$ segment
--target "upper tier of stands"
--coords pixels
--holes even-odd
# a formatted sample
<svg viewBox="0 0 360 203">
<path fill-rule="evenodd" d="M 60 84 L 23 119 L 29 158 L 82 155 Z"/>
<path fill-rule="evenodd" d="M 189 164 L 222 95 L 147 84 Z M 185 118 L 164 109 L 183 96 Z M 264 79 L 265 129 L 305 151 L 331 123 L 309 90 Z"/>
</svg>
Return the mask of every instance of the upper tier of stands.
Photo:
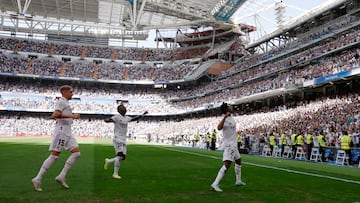
<svg viewBox="0 0 360 203">
<path fill-rule="evenodd" d="M 155 103 L 165 100 L 165 104 L 169 105 L 169 109 L 161 108 L 162 112 L 182 111 L 210 105 L 233 99 L 283 87 L 301 85 L 304 81 L 353 69 L 358 69 L 360 65 L 359 59 L 360 53 L 358 46 L 360 42 L 360 36 L 359 32 L 360 22 L 358 16 L 346 15 L 337 19 L 332 23 L 325 24 L 324 27 L 311 30 L 305 35 L 285 47 L 257 56 L 248 56 L 238 61 L 234 68 L 225 73 L 219 80 L 212 82 L 177 90 L 146 90 L 158 95 Z M 93 61 L 83 60 L 66 62 L 45 58 L 26 58 L 6 52 L 0 55 L 0 71 L 7 73 L 18 73 L 40 75 L 48 75 L 70 77 L 85 77 L 97 79 L 128 80 L 163 80 L 180 79 L 193 68 L 188 63 L 175 64 L 165 64 L 161 67 L 157 67 L 147 64 L 140 64 L 128 65 L 109 61 L 97 64 Z M 109 95 L 105 98 L 128 97 L 121 94 L 113 96 L 114 91 L 104 88 L 98 91 L 95 95 L 104 99 L 103 95 Z M 76 47 L 65 45 L 66 53 L 75 53 L 82 49 L 74 45 Z M 35 42 L 40 46 L 35 46 L 37 50 L 44 50 L 40 47 L 50 48 L 55 46 L 42 42 Z M 18 88 L 15 84 L 15 89 L 20 89 L 20 92 L 32 92 L 37 86 Z M 1 45 L 3 48 L 11 47 L 12 38 L 6 38 Z M 136 112 L 141 112 L 147 102 L 136 105 Z M 143 88 L 137 88 L 130 97 L 137 97 Z M 21 103 L 20 107 L 27 108 L 26 102 L 11 101 L 10 103 Z M 92 109 L 85 105 L 80 104 L 79 110 L 87 110 Z M 3 91 L 12 90 L 12 85 L 5 84 Z M 124 88 L 118 87 L 117 92 L 127 92 Z M 42 102 L 46 103 L 49 101 L 40 101 L 36 107 L 42 106 Z M 87 95 L 86 90 L 79 89 L 81 93 Z M 99 102 L 91 101 L 95 107 Z M 110 111 L 106 107 L 102 111 Z M 140 96 L 138 100 L 144 100 Z M 144 56 L 142 51 L 139 55 Z M 80 98 L 85 96 L 79 94 Z"/>
<path fill-rule="evenodd" d="M 355 47 L 334 55 L 326 55 L 317 59 L 317 63 L 310 63 L 298 69 L 293 69 L 269 78 L 259 79 L 262 75 L 267 74 L 272 71 L 272 67 L 260 69 L 251 69 L 236 75 L 231 76 L 229 80 L 225 79 L 206 85 L 182 90 L 168 90 L 144 89 L 140 87 L 129 90 L 123 87 L 111 88 L 107 87 L 97 88 L 93 88 L 75 87 L 74 93 L 81 101 L 74 101 L 75 109 L 79 111 L 104 112 L 114 112 L 113 106 L 116 105 L 117 99 L 130 100 L 129 108 L 131 112 L 141 112 L 147 110 L 151 113 L 155 114 L 160 113 L 173 113 L 190 110 L 199 107 L 220 103 L 224 101 L 254 94 L 292 85 L 300 84 L 304 81 L 323 76 L 334 74 L 348 70 L 356 69 L 360 69 L 360 49 Z M 6 96 L 3 95 L 0 103 L 3 108 L 8 107 L 30 109 L 52 109 L 54 102 L 54 96 L 59 96 L 56 85 L 45 86 L 32 84 L 20 85 L 9 83 L 2 83 L 0 91 L 6 91 L 16 93 L 22 92 L 26 94 L 39 95 L 44 95 L 41 97 L 28 97 L 22 98 L 15 94 Z M 340 44 L 347 46 L 347 44 L 340 40 L 334 40 L 334 47 Z M 352 35 L 348 36 L 354 40 L 347 40 L 350 44 L 354 41 L 359 41 L 360 35 L 356 38 Z M 332 46 L 328 46 L 330 50 L 335 50 Z M 312 55 L 307 55 L 303 58 L 308 58 Z M 324 50 L 321 46 L 317 50 Z M 225 92 L 222 88 L 228 88 Z M 283 63 L 286 67 L 288 63 Z M 29 99 L 34 101 L 29 103 Z M 316 57 L 320 55 L 315 54 Z"/>
</svg>

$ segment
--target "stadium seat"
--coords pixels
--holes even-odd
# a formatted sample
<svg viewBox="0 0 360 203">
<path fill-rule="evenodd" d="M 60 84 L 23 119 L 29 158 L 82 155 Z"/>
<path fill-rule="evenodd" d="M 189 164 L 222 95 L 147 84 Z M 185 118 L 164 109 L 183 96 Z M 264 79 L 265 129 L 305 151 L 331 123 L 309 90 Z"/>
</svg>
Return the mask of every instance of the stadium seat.
<svg viewBox="0 0 360 203">
<path fill-rule="evenodd" d="M 360 156 L 360 151 L 351 150 L 353 151 L 351 151 L 352 155 L 352 161 L 353 163 L 358 161 L 358 160 Z"/>
<path fill-rule="evenodd" d="M 267 156 L 265 157 L 271 156 L 271 149 L 266 145 L 263 147 L 262 156 Z"/>
<path fill-rule="evenodd" d="M 346 154 L 344 150 L 338 150 L 337 152 L 335 165 L 338 165 L 343 166 L 344 164 L 349 165 L 349 159 Z"/>
<path fill-rule="evenodd" d="M 291 149 L 289 146 L 286 146 L 284 147 L 283 158 L 290 158 L 291 156 L 291 152 L 292 154 Z"/>
<path fill-rule="evenodd" d="M 281 153 L 281 148 L 280 148 L 277 146 L 276 145 L 273 149 L 273 151 L 272 156 L 275 157 L 280 157 Z"/>
<path fill-rule="evenodd" d="M 301 160 L 305 160 L 306 158 L 306 153 L 305 153 L 303 148 L 301 147 L 297 147 L 297 149 L 295 155 L 295 159 Z"/>
<path fill-rule="evenodd" d="M 326 149 L 325 151 L 325 155 L 324 155 L 326 159 L 330 159 L 331 155 L 332 155 L 332 151 L 330 149 Z"/>
<path fill-rule="evenodd" d="M 319 148 L 317 148 L 313 147 L 311 153 L 310 160 L 308 161 L 312 161 L 317 162 L 319 161 L 322 162 L 321 157 L 321 155 L 319 151 Z"/>
</svg>

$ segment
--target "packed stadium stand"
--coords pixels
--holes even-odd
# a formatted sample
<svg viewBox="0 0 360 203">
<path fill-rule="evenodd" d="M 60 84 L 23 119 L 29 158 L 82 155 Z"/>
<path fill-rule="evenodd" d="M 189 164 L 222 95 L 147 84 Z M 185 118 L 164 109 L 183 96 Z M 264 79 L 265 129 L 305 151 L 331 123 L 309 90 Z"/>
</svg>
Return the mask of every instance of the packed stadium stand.
<svg viewBox="0 0 360 203">
<path fill-rule="evenodd" d="M 157 36 L 156 40 L 168 44 L 176 44 L 170 48 L 147 48 L 110 46 L 99 43 L 70 42 L 50 37 L 46 40 L 26 39 L 13 35 L 0 37 L 0 135 L 39 136 L 47 136 L 51 134 L 53 120 L 47 119 L 60 95 L 58 91 L 59 85 L 70 84 L 74 87 L 74 96 L 71 102 L 75 112 L 81 113 L 82 118 L 74 122 L 74 134 L 80 136 L 111 137 L 113 129 L 103 123 L 103 119 L 116 113 L 116 106 L 120 103 L 125 103 L 128 107 L 129 115 L 137 115 L 144 111 L 150 112 L 145 119 L 139 121 L 142 125 L 130 125 L 130 137 L 135 140 L 192 146 L 193 135 L 197 133 L 202 135 L 200 144 L 196 147 L 205 148 L 205 134 L 216 128 L 218 117 L 218 108 L 222 102 L 229 102 L 235 110 L 236 118 L 241 136 L 249 141 L 243 147 L 247 149 L 247 153 L 262 154 L 263 146 L 268 144 L 268 135 L 274 132 L 278 138 L 282 132 L 289 136 L 296 131 L 304 133 L 311 131 L 317 134 L 326 133 L 329 152 L 327 161 L 335 161 L 331 155 L 339 146 L 338 138 L 346 131 L 350 134 L 353 141 L 354 162 L 359 162 L 360 110 L 360 6 L 355 0 L 347 0 L 293 24 L 287 28 L 252 43 L 248 42 L 248 34 L 256 30 L 254 26 L 242 24 L 235 26 L 215 26 L 209 30 L 202 30 L 196 27 L 189 33 L 178 31 L 175 37 L 167 37 Z M 234 11 L 224 8 L 214 11 L 215 19 L 228 22 L 228 15 Z M 141 35 L 134 34 L 135 39 Z M 221 146 L 221 138 L 217 143 Z M 241 7 L 242 3 L 235 5 Z"/>
</svg>

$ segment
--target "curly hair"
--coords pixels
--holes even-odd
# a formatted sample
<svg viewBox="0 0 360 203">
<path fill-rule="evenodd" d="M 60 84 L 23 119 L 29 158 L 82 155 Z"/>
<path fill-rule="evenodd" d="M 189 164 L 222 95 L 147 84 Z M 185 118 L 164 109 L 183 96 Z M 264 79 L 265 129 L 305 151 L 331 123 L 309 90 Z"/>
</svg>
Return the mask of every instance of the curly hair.
<svg viewBox="0 0 360 203">
<path fill-rule="evenodd" d="M 227 114 L 226 113 L 228 110 L 228 104 L 224 102 L 223 102 L 221 106 L 220 105 L 220 110 L 223 114 Z"/>
</svg>

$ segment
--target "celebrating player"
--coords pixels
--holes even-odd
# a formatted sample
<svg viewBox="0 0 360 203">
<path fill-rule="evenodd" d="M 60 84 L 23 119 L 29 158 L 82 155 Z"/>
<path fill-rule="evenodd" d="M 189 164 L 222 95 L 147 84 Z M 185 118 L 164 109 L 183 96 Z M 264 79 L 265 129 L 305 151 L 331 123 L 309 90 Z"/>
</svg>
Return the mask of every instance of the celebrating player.
<svg viewBox="0 0 360 203">
<path fill-rule="evenodd" d="M 114 124 L 114 130 L 113 143 L 116 155 L 115 157 L 108 159 L 107 157 L 105 160 L 104 169 L 107 170 L 108 168 L 108 164 L 114 162 L 114 169 L 112 177 L 116 179 L 121 179 L 121 178 L 118 174 L 121 162 L 125 160 L 127 151 L 126 144 L 127 133 L 128 127 L 128 122 L 135 121 L 139 119 L 141 117 L 148 113 L 147 111 L 145 112 L 141 115 L 134 117 L 125 116 L 127 111 L 126 108 L 123 104 L 120 104 L 117 108 L 117 110 L 119 114 L 115 115 L 110 118 L 106 119 L 105 122 L 113 122 Z"/>
<path fill-rule="evenodd" d="M 223 146 L 224 144 L 223 161 L 224 165 L 220 169 L 215 180 L 212 184 L 211 187 L 214 191 L 218 192 L 222 192 L 222 189 L 218 186 L 221 180 L 231 165 L 231 164 L 235 159 L 235 170 L 236 180 L 235 185 L 240 186 L 246 184 L 241 181 L 241 159 L 240 154 L 237 148 L 237 141 L 236 124 L 235 120 L 231 116 L 232 110 L 231 106 L 230 106 L 225 103 L 223 103 L 220 108 L 221 112 L 225 115 L 217 126 L 218 130 L 223 130 Z"/>
<path fill-rule="evenodd" d="M 57 102 L 55 106 L 55 110 L 51 116 L 51 119 L 55 119 L 56 121 L 54 133 L 54 137 L 51 144 L 49 149 L 51 153 L 47 159 L 43 163 L 36 177 L 33 178 L 32 181 L 35 191 L 42 192 L 41 181 L 43 176 L 48 170 L 51 166 L 58 158 L 62 149 L 70 150 L 71 154 L 67 160 L 61 172 L 55 179 L 63 188 L 68 189 L 69 187 L 65 181 L 65 177 L 67 173 L 72 166 L 80 156 L 80 151 L 76 139 L 72 135 L 71 129 L 71 125 L 74 119 L 79 119 L 81 115 L 77 114 L 73 114 L 70 106 L 68 101 L 72 99 L 73 93 L 72 87 L 68 85 L 63 85 L 60 89 L 62 96 Z"/>
</svg>

